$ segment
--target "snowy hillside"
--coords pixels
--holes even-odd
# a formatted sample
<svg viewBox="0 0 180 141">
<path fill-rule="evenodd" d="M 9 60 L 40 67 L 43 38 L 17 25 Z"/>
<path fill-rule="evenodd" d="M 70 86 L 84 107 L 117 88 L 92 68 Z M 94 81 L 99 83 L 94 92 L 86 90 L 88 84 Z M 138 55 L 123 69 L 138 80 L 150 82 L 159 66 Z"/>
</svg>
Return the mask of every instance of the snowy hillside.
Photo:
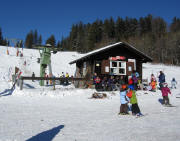
<svg viewBox="0 0 180 141">
<path fill-rule="evenodd" d="M 12 79 L 11 77 L 15 70 L 15 66 L 21 69 L 23 77 L 24 76 L 31 76 L 33 72 L 34 72 L 36 76 L 40 76 L 40 64 L 37 63 L 38 58 L 40 57 L 39 50 L 29 49 L 19 49 L 20 52 L 23 52 L 23 57 L 16 56 L 17 50 L 17 48 L 9 47 L 8 46 L 9 55 L 7 55 L 7 47 L 0 46 L 0 53 L 2 57 L 1 56 L 0 63 L 0 79 L 1 83 L 7 87 L 7 89 L 10 88 L 12 83 L 10 83 L 8 82 Z M 63 72 L 65 73 L 68 72 L 70 76 L 75 74 L 75 64 L 71 65 L 69 65 L 69 62 L 75 59 L 76 59 L 82 55 L 75 52 L 59 52 L 55 54 L 53 54 L 52 53 L 51 60 L 53 75 L 58 76 Z M 30 83 L 31 87 L 39 87 L 38 82 L 33 83 L 29 81 L 29 83 L 27 80 L 28 86 Z M 1 86 L 0 89 L 2 92 L 4 88 L 1 90 Z M 24 62 L 26 62 L 26 65 L 24 65 Z M 26 88 L 27 85 L 25 85 Z M 48 68 L 47 71 L 48 73 Z M 26 80 L 25 83 L 26 84 Z"/>
<path fill-rule="evenodd" d="M 151 72 L 157 76 L 160 70 L 164 71 L 168 85 L 174 76 L 178 82 L 177 89 L 172 89 L 172 96 L 169 96 L 171 105 L 172 104 L 177 107 L 165 107 L 161 105 L 159 101 L 162 97 L 160 91 L 154 92 L 146 91 L 137 91 L 137 96 L 140 109 L 145 116 L 141 118 L 137 118 L 131 115 L 123 116 L 118 115 L 120 103 L 118 91 L 112 92 L 105 92 L 109 98 L 97 100 L 89 98 L 96 91 L 92 89 L 75 89 L 73 85 L 67 86 L 63 86 L 57 85 L 55 92 L 51 86 L 46 86 L 40 87 L 38 81 L 25 81 L 23 90 L 21 92 L 17 86 L 13 93 L 10 90 L 12 85 L 11 78 L 15 66 L 19 67 L 25 76 L 31 76 L 34 71 L 36 76 L 39 76 L 40 66 L 37 62 L 37 58 L 39 57 L 39 51 L 37 50 L 23 49 L 23 57 L 16 57 L 16 48 L 8 48 L 9 51 L 9 55 L 6 54 L 7 48 L 0 46 L 0 110 L 0 141 L 81 141 L 179 141 L 180 137 L 179 130 L 180 132 L 180 98 L 175 98 L 180 92 L 180 67 L 162 65 L 160 64 L 153 65 L 148 63 L 143 65 L 143 79 L 150 79 Z M 71 75 L 73 75 L 75 71 L 75 64 L 69 66 L 69 62 L 81 56 L 82 55 L 75 52 L 59 52 L 56 54 L 52 54 L 52 67 L 53 73 L 56 77 L 63 72 L 67 72 Z M 26 66 L 24 65 L 24 61 L 26 61 Z"/>
</svg>

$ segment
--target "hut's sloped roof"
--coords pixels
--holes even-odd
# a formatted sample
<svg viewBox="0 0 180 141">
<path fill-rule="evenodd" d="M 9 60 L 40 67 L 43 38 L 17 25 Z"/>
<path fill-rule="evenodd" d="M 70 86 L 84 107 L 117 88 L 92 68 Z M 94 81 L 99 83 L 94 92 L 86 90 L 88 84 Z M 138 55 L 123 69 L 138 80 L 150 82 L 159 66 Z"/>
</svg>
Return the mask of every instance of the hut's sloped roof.
<svg viewBox="0 0 180 141">
<path fill-rule="evenodd" d="M 126 43 L 122 42 L 118 42 L 118 43 L 113 44 L 103 47 L 99 49 L 97 49 L 88 53 L 84 54 L 84 56 L 82 56 L 79 58 L 75 60 L 70 62 L 69 64 L 72 64 L 85 59 L 89 57 L 99 53 L 103 51 L 108 50 L 108 49 L 116 47 L 120 45 L 124 45 L 128 48 L 133 51 L 137 54 L 141 56 L 148 62 L 148 61 L 151 62 L 152 60 L 152 58 L 146 55 L 142 52 L 138 50 L 134 47 Z"/>
</svg>

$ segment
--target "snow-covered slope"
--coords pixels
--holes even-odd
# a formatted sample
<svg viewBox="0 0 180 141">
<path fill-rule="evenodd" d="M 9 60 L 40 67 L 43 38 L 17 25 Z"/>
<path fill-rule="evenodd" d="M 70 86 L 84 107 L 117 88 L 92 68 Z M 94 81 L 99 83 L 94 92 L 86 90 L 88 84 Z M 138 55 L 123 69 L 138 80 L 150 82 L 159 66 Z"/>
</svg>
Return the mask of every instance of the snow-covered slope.
<svg viewBox="0 0 180 141">
<path fill-rule="evenodd" d="M 4 88 L 8 88 L 7 89 L 11 87 L 11 83 L 8 82 L 12 79 L 11 77 L 15 70 L 15 67 L 18 67 L 22 71 L 22 75 L 25 76 L 31 76 L 33 72 L 34 72 L 36 76 L 40 76 L 40 65 L 41 64 L 37 63 L 38 58 L 40 57 L 39 50 L 29 49 L 19 49 L 20 52 L 23 52 L 23 57 L 17 56 L 19 57 L 16 56 L 17 50 L 17 48 L 9 47 L 8 48 L 6 47 L 0 46 L 0 56 L 1 54 L 0 63 L 0 80 L 3 85 L 5 85 L 7 86 L 1 89 L 1 86 L 0 89 L 2 92 Z M 63 72 L 65 73 L 68 72 L 70 76 L 75 74 L 75 64 L 69 65 L 69 62 L 82 55 L 75 52 L 59 52 L 55 54 L 53 54 L 52 53 L 51 60 L 53 75 L 58 76 Z M 32 83 L 31 81 L 30 84 L 33 87 L 39 87 L 38 82 Z M 7 48 L 9 52 L 9 55 L 7 55 Z M 26 65 L 24 65 L 24 62 L 26 62 Z M 47 71 L 48 73 L 48 68 Z"/>
<path fill-rule="evenodd" d="M 9 48 L 9 55 L 6 54 L 7 47 L 0 46 L 0 116 L 0 141 L 64 141 L 141 141 L 179 141 L 180 137 L 179 130 L 180 132 L 180 99 L 175 96 L 180 93 L 180 67 L 161 65 L 163 64 L 143 64 L 143 79 L 150 78 L 151 73 L 154 73 L 156 77 L 161 69 L 165 73 L 167 81 L 170 85 L 170 81 L 174 76 L 178 82 L 177 89 L 172 90 L 173 95 L 169 97 L 172 104 L 178 106 L 170 108 L 162 106 L 159 101 L 162 97 L 160 91 L 154 92 L 147 92 L 147 94 L 143 91 L 137 91 L 138 102 L 142 113 L 147 115 L 141 118 L 136 118 L 132 115 L 122 116 L 117 115 L 119 111 L 120 102 L 119 97 L 119 92 L 105 92 L 109 98 L 100 100 L 90 99 L 92 93 L 96 90 L 88 89 L 75 89 L 73 85 L 67 86 L 56 86 L 55 92 L 51 86 L 40 87 L 38 81 L 33 82 L 29 81 L 25 81 L 23 90 L 21 92 L 17 86 L 13 93 L 9 90 L 12 84 L 10 81 L 10 76 L 13 71 L 15 66 L 19 67 L 23 71 L 23 75 L 31 76 L 33 71 L 38 77 L 40 69 L 36 59 L 40 56 L 38 50 L 23 49 L 23 53 L 24 57 L 16 57 L 16 49 L 12 48 Z M 70 75 L 73 75 L 75 71 L 75 65 L 69 65 L 68 63 L 82 55 L 75 52 L 60 52 L 52 55 L 52 64 L 53 74 L 56 76 L 62 72 L 69 72 Z M 26 67 L 22 64 L 27 61 Z"/>
<path fill-rule="evenodd" d="M 19 49 L 20 52 L 23 52 L 23 57 L 16 57 L 17 48 L 9 47 L 8 46 L 9 54 L 8 56 L 7 53 L 7 47 L 0 46 L 0 55 L 1 53 L 0 67 L 3 68 L 9 69 L 11 67 L 14 71 L 14 67 L 16 66 L 20 68 L 23 71 L 23 75 L 30 76 L 32 75 L 32 72 L 35 72 L 36 76 L 39 76 L 40 69 L 40 65 L 37 62 L 37 58 L 39 58 L 40 57 L 39 50 L 29 49 Z M 57 53 L 52 55 L 51 62 L 52 60 L 52 68 L 54 75 L 62 74 L 60 73 L 63 72 L 67 72 L 71 75 L 74 75 L 75 65 L 69 65 L 69 62 L 75 59 L 80 56 L 82 55 L 75 52 L 59 52 Z M 24 61 L 26 61 L 26 66 L 24 66 Z"/>
</svg>

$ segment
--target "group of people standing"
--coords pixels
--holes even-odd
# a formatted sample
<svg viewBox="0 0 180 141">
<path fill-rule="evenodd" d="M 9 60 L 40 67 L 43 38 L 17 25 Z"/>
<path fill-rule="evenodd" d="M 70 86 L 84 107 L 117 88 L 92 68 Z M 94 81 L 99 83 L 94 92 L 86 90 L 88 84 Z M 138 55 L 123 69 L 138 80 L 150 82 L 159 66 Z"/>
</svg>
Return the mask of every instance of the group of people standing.
<svg viewBox="0 0 180 141">
<path fill-rule="evenodd" d="M 67 71 L 65 75 L 63 71 L 60 76 L 60 78 L 65 78 L 60 80 L 60 85 L 69 85 L 69 79 L 68 81 L 69 75 L 69 74 Z M 52 83 L 50 80 L 46 80 L 46 85 L 48 85 Z M 35 74 L 33 71 L 32 75 L 32 80 L 34 83 L 34 79 L 33 78 L 35 78 Z M 46 72 L 44 76 L 45 77 L 47 78 L 50 77 Z M 52 77 L 54 77 L 53 75 Z M 50 82 L 49 83 L 49 81 L 50 81 Z"/>
<path fill-rule="evenodd" d="M 120 110 L 119 114 L 123 115 L 127 115 L 130 108 L 128 107 L 131 107 L 132 115 L 141 116 L 143 115 L 140 110 L 137 99 L 136 94 L 136 81 L 134 84 L 133 81 L 135 79 L 132 79 L 133 77 L 129 79 L 128 84 L 129 85 L 122 85 L 120 89 L 120 100 L 121 104 L 120 106 Z M 159 88 L 161 91 L 163 99 L 162 100 L 162 105 L 168 106 L 172 106 L 171 105 L 169 101 L 168 94 L 171 94 L 170 87 L 169 89 L 167 82 L 166 84 L 165 75 L 161 70 L 160 73 L 158 77 L 159 81 Z M 152 73 L 151 78 L 151 80 L 150 84 L 153 91 L 154 90 L 156 89 L 157 82 L 155 77 Z M 171 82 L 171 86 L 172 90 L 174 87 L 176 90 L 176 86 L 177 82 L 174 77 Z M 128 106 L 128 103 L 132 104 L 130 105 L 132 106 Z"/>
<path fill-rule="evenodd" d="M 96 72 L 93 77 L 93 84 L 95 85 L 95 89 L 98 91 L 112 91 L 119 90 L 120 86 L 127 83 L 126 77 L 124 76 L 107 76 L 101 77 L 97 76 Z"/>
<path fill-rule="evenodd" d="M 60 81 L 60 85 L 69 85 L 69 79 L 68 81 L 69 75 L 69 73 L 67 71 L 65 75 L 63 71 L 62 74 L 61 73 L 60 78 L 65 78 L 61 80 Z"/>
<path fill-rule="evenodd" d="M 136 96 L 136 92 L 138 89 L 140 81 L 139 78 L 139 73 L 134 71 L 133 71 L 132 75 L 127 79 L 127 77 L 123 76 L 110 76 L 109 78 L 105 77 L 101 79 L 95 72 L 95 74 L 93 78 L 93 82 L 95 85 L 96 90 L 118 90 L 119 88 L 120 92 L 120 101 L 121 105 L 120 106 L 120 110 L 119 114 L 121 115 L 125 115 L 129 114 L 130 109 L 132 111 L 132 115 L 141 116 L 143 115 L 138 105 L 138 101 Z M 158 77 L 159 81 L 159 85 L 162 95 L 163 98 L 162 103 L 164 105 L 170 105 L 169 101 L 168 94 L 171 94 L 171 92 L 165 79 L 165 75 L 161 70 L 160 73 Z M 155 74 L 151 74 L 151 79 L 149 84 L 151 87 L 151 91 L 153 91 L 155 92 L 157 88 L 157 81 L 155 76 L 153 75 Z M 176 88 L 177 81 L 176 81 L 174 77 L 171 82 L 171 88 Z M 132 104 L 130 105 L 132 106 L 128 106 L 128 103 Z"/>
<path fill-rule="evenodd" d="M 128 103 L 131 103 L 131 107 L 132 115 L 141 116 L 142 114 L 138 105 L 138 103 L 136 95 L 136 90 L 138 89 L 139 77 L 139 73 L 135 71 L 133 71 L 132 75 L 128 77 L 126 76 L 110 76 L 109 78 L 105 77 L 101 79 L 95 72 L 93 79 L 93 82 L 95 85 L 96 90 L 109 90 L 111 91 L 116 90 L 120 90 L 120 100 L 121 104 L 120 106 L 120 110 L 119 114 L 124 115 L 129 114 L 128 112 L 130 108 L 128 105 Z"/>
<path fill-rule="evenodd" d="M 131 109 L 132 113 L 132 115 L 139 116 L 143 115 L 142 114 L 138 105 L 138 103 L 136 95 L 136 91 L 133 89 L 131 88 L 133 87 L 129 88 L 128 87 L 127 85 L 122 85 L 120 89 L 120 100 L 121 104 L 120 106 L 120 110 L 119 114 L 121 115 L 125 115 L 129 114 L 129 109 Z M 131 105 L 129 108 L 128 103 L 132 104 Z"/>
<path fill-rule="evenodd" d="M 134 71 L 132 75 L 129 77 L 128 84 L 125 84 L 121 85 L 120 90 L 120 101 L 121 105 L 120 106 L 120 110 L 119 114 L 122 115 L 128 115 L 130 110 L 132 111 L 132 115 L 136 116 L 140 116 L 144 115 L 142 114 L 138 105 L 138 103 L 136 95 L 136 91 L 138 88 L 138 81 L 139 75 L 138 73 Z M 132 106 L 128 106 L 128 103 L 132 104 L 130 105 Z"/>
</svg>

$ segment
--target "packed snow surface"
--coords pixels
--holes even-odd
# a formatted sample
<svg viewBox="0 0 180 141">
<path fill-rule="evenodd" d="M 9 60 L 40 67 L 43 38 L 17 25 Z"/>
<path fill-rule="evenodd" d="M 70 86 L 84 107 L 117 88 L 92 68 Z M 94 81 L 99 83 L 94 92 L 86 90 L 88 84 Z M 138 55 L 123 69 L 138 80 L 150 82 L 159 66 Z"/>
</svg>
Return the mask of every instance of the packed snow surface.
<svg viewBox="0 0 180 141">
<path fill-rule="evenodd" d="M 23 76 L 31 76 L 34 71 L 36 76 L 39 76 L 40 66 L 37 62 L 37 58 L 39 58 L 39 51 L 37 50 L 26 49 L 20 50 L 23 54 L 23 57 L 17 57 L 16 54 L 17 48 L 8 47 L 9 55 L 7 55 L 7 47 L 0 46 L 0 117 L 0 141 L 81 141 L 180 141 L 180 98 L 175 98 L 180 95 L 180 67 L 172 66 L 167 66 L 160 64 L 143 64 L 143 78 L 149 80 L 152 73 L 158 76 L 159 71 L 162 70 L 166 76 L 166 80 L 169 85 L 172 78 L 175 77 L 178 83 L 177 89 L 172 89 L 172 95 L 169 96 L 171 104 L 177 107 L 165 107 L 160 104 L 159 100 L 162 98 L 160 90 L 156 92 L 144 91 L 137 91 L 138 103 L 142 113 L 146 116 L 139 118 L 137 118 L 131 115 L 118 115 L 119 111 L 120 103 L 119 91 L 109 92 L 105 92 L 108 97 L 104 99 L 91 99 L 91 95 L 96 91 L 92 89 L 77 89 L 72 85 L 67 86 L 57 85 L 54 91 L 52 86 L 46 86 L 40 87 L 38 81 L 33 82 L 28 80 L 24 82 L 23 90 L 21 90 L 16 85 L 16 89 L 13 91 L 9 90 L 12 86 L 11 75 L 14 71 L 15 66 L 20 68 Z M 70 75 L 74 75 L 75 71 L 75 64 L 69 65 L 70 62 L 78 58 L 81 54 L 74 52 L 59 52 L 56 54 L 52 54 L 52 68 L 54 76 L 59 76 L 62 72 L 66 73 L 67 71 Z M 26 61 L 26 65 L 24 65 L 24 61 Z"/>
</svg>

